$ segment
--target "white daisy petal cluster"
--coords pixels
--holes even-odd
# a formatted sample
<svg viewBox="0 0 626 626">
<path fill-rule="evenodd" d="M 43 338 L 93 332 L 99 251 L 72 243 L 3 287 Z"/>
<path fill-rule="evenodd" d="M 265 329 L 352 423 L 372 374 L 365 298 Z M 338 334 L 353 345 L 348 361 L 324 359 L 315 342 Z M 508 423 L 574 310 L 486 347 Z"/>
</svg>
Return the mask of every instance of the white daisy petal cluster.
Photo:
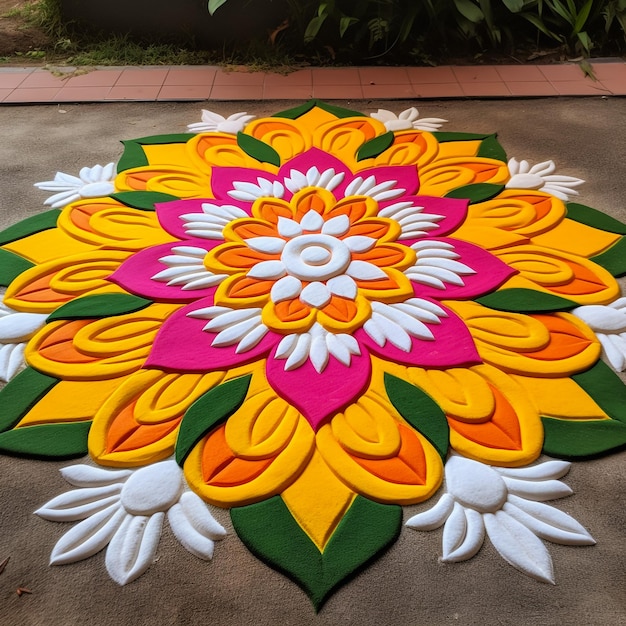
<svg viewBox="0 0 626 626">
<path fill-rule="evenodd" d="M 94 198 L 107 196 L 115 191 L 113 180 L 115 176 L 115 163 L 110 163 L 105 166 L 97 165 L 91 167 L 83 167 L 80 171 L 78 177 L 60 172 L 56 174 L 54 180 L 36 183 L 36 187 L 42 190 L 56 192 L 43 203 L 54 208 L 61 208 L 72 202 L 85 198 Z"/>
<path fill-rule="evenodd" d="M 473 557 L 482 546 L 486 534 L 500 555 L 509 563 L 524 573 L 541 581 L 555 584 L 551 557 L 541 538 L 564 545 L 594 545 L 595 541 L 582 525 L 568 515 L 542 502 L 563 497 L 573 493 L 569 487 L 557 479 L 566 474 L 570 466 L 568 462 L 552 460 L 520 469 L 493 467 L 453 454 L 445 465 L 445 482 L 447 491 L 432 508 L 409 519 L 405 525 L 416 530 L 432 530 L 444 525 L 442 542 L 443 562 L 459 562 Z"/>
<path fill-rule="evenodd" d="M 424 239 L 411 245 L 417 254 L 417 259 L 413 266 L 409 267 L 404 273 L 410 280 L 439 289 L 445 289 L 446 283 L 461 286 L 465 284 L 461 276 L 476 274 L 475 270 L 457 260 L 461 257 L 454 249 L 452 244 L 445 242 Z"/>
<path fill-rule="evenodd" d="M 3 303 L 0 303 L 0 381 L 9 382 L 20 370 L 24 363 L 24 351 L 27 341 L 41 328 L 45 325 L 48 314 L 23 313 L 15 311 Z"/>
<path fill-rule="evenodd" d="M 202 289 L 220 284 L 228 276 L 224 274 L 214 274 L 205 268 L 203 261 L 207 253 L 207 249 L 191 246 L 176 246 L 171 249 L 172 254 L 166 256 L 159 259 L 162 264 L 166 265 L 167 269 L 161 271 L 150 278 L 157 281 L 165 282 L 170 286 L 181 286 L 182 290 Z"/>
<path fill-rule="evenodd" d="M 605 358 L 616 371 L 624 371 L 626 367 L 626 297 L 622 297 L 608 305 L 588 305 L 575 308 L 571 312 L 589 326 L 594 332 L 602 345 Z"/>
<path fill-rule="evenodd" d="M 201 238 L 217 240 L 223 240 L 223 228 L 233 220 L 248 217 L 247 213 L 238 207 L 230 205 L 217 205 L 210 203 L 204 203 L 201 205 L 202 213 L 194 213 L 181 215 L 187 235 Z"/>
<path fill-rule="evenodd" d="M 188 125 L 188 129 L 192 132 L 198 133 L 207 132 L 220 132 L 235 135 L 243 130 L 248 123 L 256 116 L 249 115 L 245 112 L 236 113 L 226 117 L 216 113 L 202 109 L 201 122 L 193 123 Z"/>
<path fill-rule="evenodd" d="M 414 106 L 397 115 L 390 111 L 383 109 L 379 109 L 376 113 L 372 113 L 371 117 L 383 123 L 388 131 L 400 131 L 413 129 L 431 132 L 438 130 L 447 120 L 439 118 L 425 118 L 419 119 L 419 112 Z"/>
<path fill-rule="evenodd" d="M 58 540 L 51 554 L 51 565 L 67 564 L 90 557 L 106 547 L 105 565 L 110 577 L 122 586 L 141 576 L 154 562 L 164 520 L 166 515 L 173 533 L 187 550 L 201 559 L 212 559 L 214 542 L 226 537 L 226 531 L 213 517 L 204 503 L 196 494 L 186 489 L 182 471 L 174 461 L 165 461 L 135 470 L 123 470 L 111 471 L 86 465 L 68 467 L 61 470 L 63 477 L 71 484 L 79 488 L 56 497 L 34 513 L 47 520 L 67 522 L 82 520 Z"/>
<path fill-rule="evenodd" d="M 531 167 L 527 160 L 518 161 L 512 157 L 507 164 L 511 177 L 505 188 L 516 189 L 529 189 L 540 190 L 551 194 L 564 201 L 568 201 L 571 197 L 579 195 L 574 188 L 583 184 L 584 180 L 574 177 L 554 174 L 556 167 L 555 163 L 551 160 L 539 163 Z"/>
</svg>

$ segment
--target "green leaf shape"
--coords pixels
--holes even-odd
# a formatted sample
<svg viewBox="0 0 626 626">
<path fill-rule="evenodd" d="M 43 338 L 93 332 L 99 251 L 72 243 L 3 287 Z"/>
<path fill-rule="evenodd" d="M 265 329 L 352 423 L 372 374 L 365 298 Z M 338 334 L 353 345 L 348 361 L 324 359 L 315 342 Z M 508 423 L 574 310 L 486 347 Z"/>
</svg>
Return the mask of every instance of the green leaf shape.
<svg viewBox="0 0 626 626">
<path fill-rule="evenodd" d="M 544 438 L 543 453 L 552 456 L 575 459 L 600 456 L 610 452 L 614 452 L 626 446 L 626 424 L 622 422 L 613 420 L 565 420 L 553 418 L 542 417 L 544 429 Z"/>
<path fill-rule="evenodd" d="M 176 196 L 159 192 L 133 191 L 126 191 L 113 194 L 110 197 L 129 207 L 141 210 L 150 211 L 155 211 L 155 204 L 179 200 L 180 198 Z"/>
<path fill-rule="evenodd" d="M 124 147 L 124 151 L 117 164 L 117 172 L 120 173 L 127 170 L 148 165 L 149 162 L 145 153 L 140 144 L 135 141 L 129 140 L 124 140 L 122 143 Z"/>
<path fill-rule="evenodd" d="M 391 132 L 387 132 L 366 142 L 358 149 L 356 157 L 357 162 L 370 158 L 374 158 L 378 156 L 392 145 L 394 140 L 394 134 Z"/>
<path fill-rule="evenodd" d="M 358 117 L 366 117 L 363 113 L 331 105 L 323 101 L 316 99 L 312 99 L 297 107 L 276 113 L 272 117 L 295 119 L 305 114 L 315 107 L 317 107 L 339 118 Z"/>
<path fill-rule="evenodd" d="M 602 410 L 612 418 L 626 424 L 626 387 L 617 374 L 604 361 L 599 360 L 594 366 L 582 373 L 575 374 L 571 377 L 585 392 L 589 394 Z"/>
<path fill-rule="evenodd" d="M 484 158 L 488 158 L 501 161 L 507 163 L 507 156 L 505 151 L 497 139 L 497 134 L 492 134 L 485 138 L 481 144 L 477 156 Z"/>
<path fill-rule="evenodd" d="M 582 204 L 576 203 L 566 203 L 567 217 L 578 222 L 601 230 L 623 235 L 626 235 L 626 225 L 618 220 L 602 212 Z"/>
<path fill-rule="evenodd" d="M 504 190 L 504 185 L 500 185 L 489 183 L 476 183 L 457 188 L 447 193 L 445 197 L 459 199 L 469 199 L 471 204 L 482 202 L 492 199 Z"/>
<path fill-rule="evenodd" d="M 623 237 L 604 252 L 589 259 L 601 266 L 614 276 L 619 277 L 626 274 L 626 237 Z"/>
<path fill-rule="evenodd" d="M 385 387 L 389 398 L 392 404 L 404 419 L 415 429 L 427 438 L 429 442 L 433 445 L 445 464 L 449 443 L 449 426 L 445 414 L 435 401 L 421 389 L 391 374 L 385 373 L 384 378 Z"/>
<path fill-rule="evenodd" d="M 439 143 L 442 143 L 454 141 L 470 141 L 483 140 L 491 136 L 487 134 L 463 133 L 459 132 L 447 132 L 443 131 L 441 132 L 434 132 L 432 133 Z"/>
<path fill-rule="evenodd" d="M 91 425 L 91 421 L 70 423 L 38 425 L 24 427 L 0 433 L 0 452 L 11 455 L 50 460 L 59 460 L 76 458 L 84 456 L 88 453 L 88 435 Z"/>
<path fill-rule="evenodd" d="M 117 165 L 117 173 L 137 167 L 149 165 L 148 159 L 142 147 L 144 145 L 160 145 L 172 143 L 185 143 L 195 136 L 193 133 L 180 133 L 173 134 L 150 136 L 129 140 L 121 141 L 124 146 L 124 151 Z"/>
<path fill-rule="evenodd" d="M 152 304 L 151 300 L 128 294 L 113 293 L 107 294 L 86 295 L 73 300 L 63 305 L 47 317 L 47 322 L 57 321 L 108 317 L 130 313 L 143 309 Z"/>
<path fill-rule="evenodd" d="M 197 399 L 189 408 L 182 419 L 176 445 L 175 453 L 177 462 L 181 467 L 192 449 L 208 432 L 228 419 L 243 403 L 249 387 L 251 375 L 248 375 L 233 379 L 210 390 Z"/>
<path fill-rule="evenodd" d="M 482 297 L 476 299 L 477 302 L 489 308 L 502 311 L 531 313 L 532 312 L 567 311 L 580 305 L 576 302 L 552 294 L 539 292 L 523 288 L 512 288 L 499 290 Z"/>
<path fill-rule="evenodd" d="M 267 500 L 251 505 L 231 509 L 231 519 L 238 536 L 254 555 L 295 582 L 306 592 L 317 611 L 337 587 L 351 577 L 396 541 L 400 533 L 402 521 L 402 507 L 395 505 L 384 505 L 373 502 L 361 496 L 357 496 L 334 532 L 322 553 L 298 524 L 279 495 Z"/>
<path fill-rule="evenodd" d="M 237 136 L 237 144 L 245 153 L 260 162 L 265 162 L 280 167 L 280 156 L 276 150 L 269 145 L 254 137 L 238 131 Z"/>
<path fill-rule="evenodd" d="M 30 367 L 23 370 L 0 390 L 0 432 L 9 430 L 18 424 L 24 415 L 58 383 L 59 379 L 46 375 Z"/>
<path fill-rule="evenodd" d="M 226 3 L 227 0 L 208 0 L 208 11 L 212 17 L 219 7 Z"/>
<path fill-rule="evenodd" d="M 34 264 L 20 256 L 13 253 L 7 250 L 0 249 L 0 286 L 7 287 L 18 275 L 35 266 Z"/>
<path fill-rule="evenodd" d="M 56 208 L 25 219 L 15 224 L 0 232 L 0 246 L 42 231 L 55 228 L 60 212 Z"/>
</svg>

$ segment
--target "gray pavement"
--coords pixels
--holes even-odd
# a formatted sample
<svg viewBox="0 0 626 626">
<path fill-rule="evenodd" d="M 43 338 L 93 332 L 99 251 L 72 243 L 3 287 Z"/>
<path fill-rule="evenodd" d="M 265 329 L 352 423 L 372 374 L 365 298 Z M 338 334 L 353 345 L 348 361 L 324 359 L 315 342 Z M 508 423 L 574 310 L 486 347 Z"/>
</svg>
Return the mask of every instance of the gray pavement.
<svg viewBox="0 0 626 626">
<path fill-rule="evenodd" d="M 437 626 L 441 624 L 586 625 L 626 624 L 624 468 L 625 452 L 605 459 L 574 464 L 567 480 L 576 494 L 560 502 L 560 507 L 585 525 L 599 542 L 592 549 L 550 545 L 558 583 L 554 587 L 533 581 L 506 564 L 488 543 L 473 560 L 452 566 L 438 563 L 442 533 L 405 532 L 389 552 L 331 598 L 317 617 L 304 593 L 279 574 L 260 564 L 232 535 L 217 547 L 214 561 L 206 565 L 185 552 L 166 527 L 159 553 L 159 562 L 134 583 L 119 589 L 105 574 L 102 554 L 66 567 L 47 567 L 51 547 L 69 526 L 44 522 L 31 512 L 67 487 L 57 470 L 68 463 L 46 463 L 0 457 L 0 560 L 10 553 L 11 565 L 0 578 L 0 621 L 7 626 L 61 626 L 89 622 L 97 626 L 177 624 L 268 625 L 276 624 Z M 57 170 L 75 174 L 82 167 L 116 160 L 121 153 L 120 139 L 186 131 L 186 124 L 197 121 L 203 105 L 223 115 L 243 110 L 256 115 L 269 114 L 297 104 L 283 101 L 256 103 L 131 103 L 0 108 L 0 227 L 4 227 L 43 209 L 42 201 L 49 195 L 32 187 L 35 182 L 51 179 Z M 337 103 L 367 113 L 383 108 L 399 111 L 417 105 L 422 116 L 448 118 L 447 131 L 497 132 L 508 155 L 534 163 L 554 158 L 561 173 L 586 179 L 579 201 L 626 221 L 626 99 L 549 99 L 508 101 L 373 101 Z M 15 588 L 22 585 L 33 589 L 33 594 L 17 598 Z M 228 514 L 218 510 L 217 516 L 228 527 Z"/>
</svg>

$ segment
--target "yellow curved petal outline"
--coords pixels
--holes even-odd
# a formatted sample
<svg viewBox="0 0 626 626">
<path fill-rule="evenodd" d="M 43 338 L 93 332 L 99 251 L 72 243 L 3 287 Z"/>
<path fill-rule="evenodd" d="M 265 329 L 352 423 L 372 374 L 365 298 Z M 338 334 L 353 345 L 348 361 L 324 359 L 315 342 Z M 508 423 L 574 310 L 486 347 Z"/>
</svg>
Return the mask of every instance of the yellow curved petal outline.
<svg viewBox="0 0 626 626">
<path fill-rule="evenodd" d="M 313 106 L 310 110 L 300 116 L 294 121 L 301 133 L 313 137 L 314 132 L 320 127 L 325 124 L 338 120 L 339 118 L 335 115 L 317 106 Z M 278 117 L 279 121 L 286 118 Z M 271 117 L 263 119 L 276 119 Z"/>
<path fill-rule="evenodd" d="M 190 487 L 205 500 L 214 505 L 223 507 L 242 506 L 267 499 L 282 492 L 298 477 L 308 464 L 314 452 L 314 434 L 307 421 L 300 415 L 296 428 L 289 441 L 285 442 L 281 452 L 272 459 L 260 459 L 265 462 L 257 472 L 253 471 L 251 477 L 244 482 L 233 482 L 221 485 L 219 473 L 213 480 L 213 484 L 206 482 L 203 469 L 203 456 L 210 458 L 220 453 L 211 449 L 205 450 L 205 446 L 213 444 L 211 435 L 202 440 L 190 453 L 184 464 L 185 476 Z M 220 473 L 228 471 L 231 465 L 237 465 L 244 470 L 254 461 L 239 458 L 230 451 L 230 456 L 225 458 L 219 469 Z"/>
<path fill-rule="evenodd" d="M 467 140 L 447 141 L 439 143 L 439 149 L 437 155 L 437 160 L 443 159 L 463 157 L 476 157 L 484 140 L 480 139 L 478 140 Z"/>
<path fill-rule="evenodd" d="M 60 306 L 82 295 L 100 293 L 116 293 L 125 292 L 122 288 L 108 281 L 108 277 L 131 255 L 132 251 L 106 250 L 91 250 L 93 251 L 73 255 L 53 260 L 31 268 L 19 275 L 8 287 L 3 301 L 14 310 L 41 313 L 50 313 Z"/>
<path fill-rule="evenodd" d="M 588 394 L 571 378 L 550 378 L 525 376 L 510 374 L 512 378 L 524 388 L 530 400 L 536 408 L 539 414 L 546 417 L 552 417 L 560 419 L 581 419 L 586 420 L 611 419 Z"/>
<path fill-rule="evenodd" d="M 359 171 L 365 167 L 394 166 L 416 165 L 418 169 L 425 166 L 438 156 L 441 145 L 430 132 L 416 130 L 394 132 L 394 143 L 386 150 L 374 159 L 366 159 L 358 164 Z"/>
<path fill-rule="evenodd" d="M 616 280 L 607 270 L 583 257 L 558 250 L 528 244 L 493 250 L 493 254 L 520 273 L 511 277 L 501 288 L 526 287 L 528 282 L 532 283 L 534 289 L 555 294 L 572 300 L 580 304 L 608 304 L 620 296 L 620 287 Z"/>
<path fill-rule="evenodd" d="M 447 159 L 435 160 L 425 167 L 421 168 L 419 172 L 420 180 L 420 194 L 444 197 L 449 192 L 459 187 L 477 183 L 485 183 L 502 184 L 506 182 L 510 175 L 506 164 L 498 160 L 480 157 L 460 157 Z"/>
<path fill-rule="evenodd" d="M 306 151 L 312 147 L 312 138 L 310 132 L 302 128 L 298 122 L 287 118 L 261 118 L 251 122 L 246 126 L 245 133 L 252 136 L 270 146 L 279 154 L 281 165 Z"/>
<path fill-rule="evenodd" d="M 1 248 L 19 255 L 35 264 L 41 264 L 64 258 L 64 257 L 93 251 L 96 246 L 75 239 L 59 228 L 53 228 L 38 232 L 18 240 L 2 245 Z"/>
<path fill-rule="evenodd" d="M 162 229 L 155 213 L 151 211 L 144 211 L 128 207 L 110 198 L 93 200 L 84 200 L 73 203 L 64 208 L 59 217 L 58 226 L 72 238 L 91 245 L 124 250 L 139 250 L 163 243 L 177 240 Z"/>
<path fill-rule="evenodd" d="M 129 169 L 119 173 L 114 182 L 117 191 L 148 191 L 166 193 L 181 198 L 211 198 L 210 178 L 204 175 L 185 168 L 174 165 L 154 166 L 149 165 Z"/>
<path fill-rule="evenodd" d="M 570 219 L 565 219 L 551 230 L 532 237 L 532 243 L 541 247 L 554 249 L 581 256 L 586 258 L 590 258 L 603 252 L 621 239 L 621 235 L 600 230 Z"/>
<path fill-rule="evenodd" d="M 281 494 L 282 499 L 299 525 L 315 544 L 322 553 L 335 530 L 354 500 L 356 494 L 337 478 L 327 465 L 316 449 L 307 466 L 294 482 Z"/>
<path fill-rule="evenodd" d="M 450 429 L 450 444 L 453 449 L 463 456 L 488 464 L 507 467 L 520 467 L 531 463 L 539 457 L 543 444 L 543 427 L 539 414 L 530 401 L 524 388 L 511 377 L 494 367 L 483 363 L 470 369 L 483 378 L 501 395 L 510 406 L 503 409 L 504 417 L 493 423 L 485 424 L 481 423 L 467 424 L 448 418 Z M 506 440 L 510 437 L 519 438 L 520 443 L 518 449 L 507 449 L 502 446 L 498 447 L 497 442 L 498 430 Z M 512 434 L 511 429 L 517 431 Z"/>
<path fill-rule="evenodd" d="M 194 170 L 207 176 L 211 175 L 213 167 L 217 166 L 228 167 L 238 167 L 258 169 L 259 163 L 243 151 L 237 144 L 236 136 L 228 133 L 216 133 L 200 133 L 188 141 L 185 145 L 187 156 Z M 205 196 L 213 199 L 213 194 Z"/>
<path fill-rule="evenodd" d="M 277 314 L 276 309 L 277 306 L 285 303 L 275 303 L 270 300 L 264 304 L 261 316 L 262 322 L 269 328 L 277 332 L 286 334 L 291 333 L 300 333 L 307 332 L 311 327 L 315 321 L 318 313 L 315 309 L 303 306 L 302 311 L 306 314 L 302 316 L 298 315 L 294 320 L 285 321 Z M 294 304 L 299 304 L 299 300 L 294 300 Z"/>
<path fill-rule="evenodd" d="M 177 143 L 155 144 L 143 144 L 141 147 L 150 165 L 163 165 L 176 164 L 181 167 L 189 169 L 193 169 L 193 164 L 189 156 L 187 145 L 188 141 L 184 143 L 178 142 Z"/>
<path fill-rule="evenodd" d="M 153 304 L 145 309 L 122 316 L 109 317 L 95 320 L 74 320 L 53 322 L 48 324 L 35 335 L 28 344 L 25 351 L 25 359 L 32 366 L 47 374 L 69 380 L 98 380 L 130 374 L 140 368 L 149 354 L 155 337 L 163 322 L 169 315 L 179 308 L 179 305 L 163 304 Z"/>
<path fill-rule="evenodd" d="M 354 315 L 351 319 L 341 320 L 334 317 L 323 310 L 317 312 L 316 321 L 330 332 L 337 333 L 350 333 L 354 332 L 364 324 L 367 319 L 371 316 L 371 304 L 360 292 L 353 302 L 356 307 L 356 311 Z"/>
</svg>

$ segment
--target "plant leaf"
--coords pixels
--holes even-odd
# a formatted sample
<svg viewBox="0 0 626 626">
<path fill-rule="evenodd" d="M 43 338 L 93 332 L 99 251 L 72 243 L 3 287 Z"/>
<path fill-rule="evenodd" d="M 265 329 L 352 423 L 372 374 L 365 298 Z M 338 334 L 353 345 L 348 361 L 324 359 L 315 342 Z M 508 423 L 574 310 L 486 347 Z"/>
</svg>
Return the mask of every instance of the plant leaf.
<svg viewBox="0 0 626 626">
<path fill-rule="evenodd" d="M 614 420 L 565 420 L 546 417 L 542 417 L 544 429 L 544 439 L 543 452 L 550 456 L 565 458 L 581 458 L 600 455 L 615 451 L 626 446 L 626 423 Z"/>
<path fill-rule="evenodd" d="M 112 198 L 132 208 L 150 211 L 155 211 L 155 204 L 168 202 L 181 199 L 179 197 L 165 193 L 157 192 L 135 191 L 127 191 L 110 194 Z"/>
<path fill-rule="evenodd" d="M 614 276 L 618 277 L 626 274 L 626 237 L 623 237 L 604 252 L 590 259 L 592 261 L 603 267 Z"/>
<path fill-rule="evenodd" d="M 243 403 L 249 387 L 251 375 L 248 375 L 233 379 L 214 388 L 205 393 L 189 407 L 182 420 L 176 445 L 176 461 L 181 466 L 191 450 L 201 438 L 216 426 L 222 423 L 240 407 Z"/>
<path fill-rule="evenodd" d="M 387 132 L 370 140 L 361 145 L 357 152 L 356 158 L 357 162 L 370 158 L 373 158 L 378 156 L 392 145 L 394 140 L 394 134 L 391 132 Z"/>
<path fill-rule="evenodd" d="M 31 367 L 27 367 L 0 390 L 0 432 L 8 430 L 17 425 L 23 416 L 58 383 L 59 379 L 45 375 Z"/>
<path fill-rule="evenodd" d="M 476 183 L 457 188 L 447 193 L 445 197 L 460 199 L 469 199 L 471 204 L 486 201 L 496 196 L 504 189 L 504 185 L 500 185 L 488 183 Z"/>
<path fill-rule="evenodd" d="M 577 203 L 567 203 L 566 206 L 568 218 L 583 224 L 602 230 L 623 235 L 626 235 L 626 224 L 612 217 L 593 208 Z"/>
<path fill-rule="evenodd" d="M 492 135 L 470 133 L 452 132 L 434 132 L 433 135 L 437 140 L 440 143 L 455 141 L 470 141 L 483 140 L 487 138 Z"/>
<path fill-rule="evenodd" d="M 120 173 L 126 170 L 134 168 L 148 165 L 149 163 L 147 156 L 141 146 L 137 141 L 130 140 L 121 141 L 124 147 L 124 151 L 117 164 L 117 172 Z"/>
<path fill-rule="evenodd" d="M 115 293 L 107 294 L 87 295 L 68 302 L 60 307 L 47 318 L 47 322 L 62 320 L 109 317 L 138 311 L 152 304 L 151 300 L 128 294 Z"/>
<path fill-rule="evenodd" d="M 602 360 L 598 360 L 594 366 L 582 373 L 575 374 L 571 377 L 585 392 L 589 394 L 602 410 L 612 418 L 626 424 L 626 387 L 616 373 Z"/>
<path fill-rule="evenodd" d="M 484 15 L 480 8 L 474 4 L 471 0 L 454 0 L 454 3 L 458 11 L 466 18 L 471 22 L 477 24 L 484 20 Z"/>
<path fill-rule="evenodd" d="M 50 229 L 55 227 L 60 213 L 58 209 L 52 209 L 25 219 L 7 228 L 0 233 L 0 246 L 42 231 Z"/>
<path fill-rule="evenodd" d="M 208 3 L 208 10 L 211 16 L 213 16 L 217 9 L 227 2 L 227 0 L 209 0 Z"/>
<path fill-rule="evenodd" d="M 498 141 L 496 134 L 492 134 L 484 139 L 481 144 L 477 155 L 478 157 L 489 158 L 502 161 L 506 163 L 507 159 L 506 153 L 504 149 Z"/>
<path fill-rule="evenodd" d="M 476 299 L 476 301 L 484 306 L 497 310 L 513 312 L 523 312 L 564 311 L 572 309 L 579 305 L 575 302 L 552 294 L 539 292 L 523 288 L 512 288 L 499 290 L 482 297 Z"/>
<path fill-rule="evenodd" d="M 309 111 L 315 107 L 317 107 L 333 115 L 338 118 L 357 117 L 365 117 L 363 113 L 328 104 L 323 101 L 316 99 L 312 99 L 307 102 L 297 107 L 273 114 L 273 117 L 292 119 L 296 119 Z"/>
<path fill-rule="evenodd" d="M 55 460 L 70 459 L 85 456 L 88 451 L 87 442 L 91 421 L 57 424 L 48 424 L 22 427 L 0 433 L 0 452 L 12 455 Z"/>
<path fill-rule="evenodd" d="M 280 156 L 273 147 L 252 136 L 239 132 L 237 134 L 237 144 L 245 153 L 259 161 L 269 163 L 278 167 L 280 166 Z"/>
<path fill-rule="evenodd" d="M 449 427 L 445 414 L 436 402 L 421 389 L 397 377 L 386 373 L 384 377 L 385 387 L 390 401 L 403 418 L 414 428 L 428 439 L 436 449 L 445 464 L 449 442 Z"/>
<path fill-rule="evenodd" d="M 333 533 L 322 554 L 297 523 L 280 497 L 276 496 L 268 500 L 251 505 L 231 509 L 231 518 L 236 532 L 248 549 L 260 559 L 295 582 L 306 592 L 317 611 L 333 591 L 366 564 L 395 542 L 401 530 L 402 510 L 400 506 L 378 504 L 358 495 Z"/>
<path fill-rule="evenodd" d="M 9 251 L 8 250 L 0 249 L 0 286 L 7 287 L 18 275 L 35 266 L 34 264 L 20 256 Z"/>
</svg>

